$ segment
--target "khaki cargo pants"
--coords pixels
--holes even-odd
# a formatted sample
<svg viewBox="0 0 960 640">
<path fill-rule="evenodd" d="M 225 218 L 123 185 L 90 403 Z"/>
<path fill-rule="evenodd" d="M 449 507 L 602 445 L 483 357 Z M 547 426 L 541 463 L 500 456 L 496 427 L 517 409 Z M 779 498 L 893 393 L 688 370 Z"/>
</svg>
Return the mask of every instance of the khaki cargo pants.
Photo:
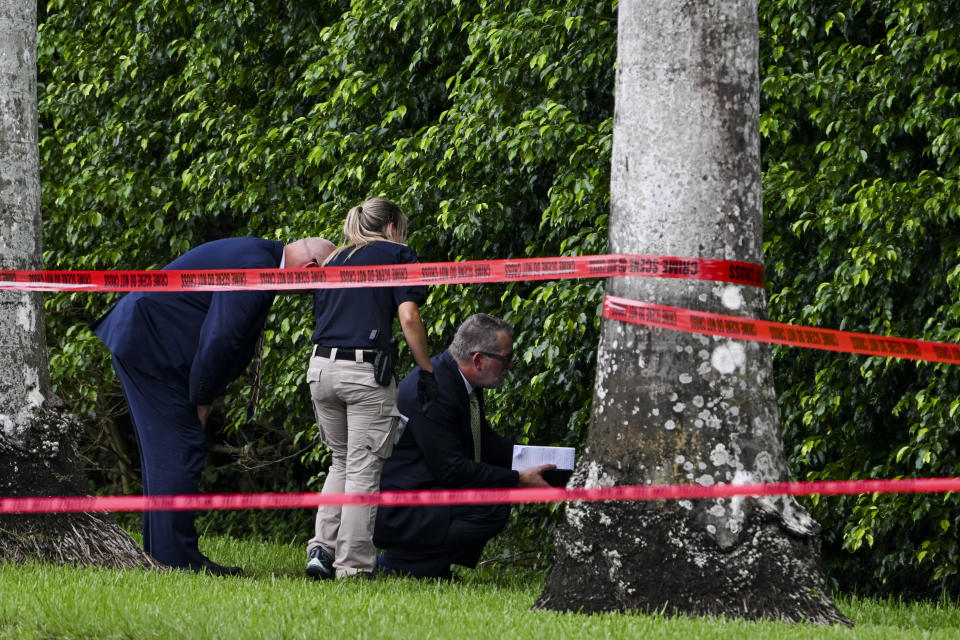
<svg viewBox="0 0 960 640">
<path fill-rule="evenodd" d="M 321 493 L 370 493 L 378 491 L 383 464 L 392 452 L 399 413 L 396 407 L 397 388 L 394 380 L 387 386 L 381 386 L 374 381 L 373 367 L 370 363 L 335 359 L 335 350 L 327 357 L 311 356 L 307 376 L 321 440 L 331 451 L 332 463 Z M 315 537 L 308 541 L 308 552 L 319 543 L 334 559 L 337 578 L 375 571 L 376 551 L 372 541 L 376 507 L 361 505 L 319 506 L 316 519 Z"/>
</svg>

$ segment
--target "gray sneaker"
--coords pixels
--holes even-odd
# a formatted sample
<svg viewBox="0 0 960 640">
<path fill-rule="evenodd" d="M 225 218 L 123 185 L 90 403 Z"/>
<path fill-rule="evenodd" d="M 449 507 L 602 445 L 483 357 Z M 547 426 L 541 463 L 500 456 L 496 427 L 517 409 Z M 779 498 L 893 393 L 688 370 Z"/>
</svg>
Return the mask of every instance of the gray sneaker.
<svg viewBox="0 0 960 640">
<path fill-rule="evenodd" d="M 308 555 L 309 560 L 305 570 L 307 575 L 316 580 L 332 580 L 335 576 L 335 571 L 333 565 L 334 560 L 319 544 L 310 550 Z"/>
</svg>

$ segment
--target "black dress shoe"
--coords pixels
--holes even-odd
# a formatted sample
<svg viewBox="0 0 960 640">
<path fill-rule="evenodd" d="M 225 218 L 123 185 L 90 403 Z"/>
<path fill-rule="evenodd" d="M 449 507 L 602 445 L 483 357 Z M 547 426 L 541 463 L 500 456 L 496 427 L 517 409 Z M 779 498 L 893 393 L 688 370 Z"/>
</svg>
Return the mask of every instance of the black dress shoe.
<svg viewBox="0 0 960 640">
<path fill-rule="evenodd" d="M 206 558 L 199 564 L 192 564 L 188 566 L 188 570 L 198 573 L 208 573 L 219 577 L 230 576 L 238 576 L 242 574 L 242 568 L 233 566 L 224 566 L 216 563 Z"/>
</svg>

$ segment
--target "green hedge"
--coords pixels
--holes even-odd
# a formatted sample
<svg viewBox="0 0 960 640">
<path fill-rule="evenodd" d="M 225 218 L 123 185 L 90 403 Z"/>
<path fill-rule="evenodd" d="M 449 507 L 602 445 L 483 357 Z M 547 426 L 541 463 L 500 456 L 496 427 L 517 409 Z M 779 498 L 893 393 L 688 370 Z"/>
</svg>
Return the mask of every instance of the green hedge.
<svg viewBox="0 0 960 640">
<path fill-rule="evenodd" d="M 823 327 L 949 342 L 960 342 L 960 188 L 957 151 L 960 140 L 960 25 L 954 2 L 889 1 L 805 2 L 762 3 L 761 47 L 767 261 L 772 288 L 771 309 L 775 319 Z M 796 475 L 802 479 L 826 479 L 960 476 L 958 422 L 960 367 L 794 349 L 779 349 L 775 361 L 783 426 Z M 957 593 L 959 507 L 956 494 L 940 495 L 871 495 L 811 500 L 812 512 L 825 527 L 825 559 L 841 585 L 863 591 L 928 593 L 943 589 Z"/>
</svg>

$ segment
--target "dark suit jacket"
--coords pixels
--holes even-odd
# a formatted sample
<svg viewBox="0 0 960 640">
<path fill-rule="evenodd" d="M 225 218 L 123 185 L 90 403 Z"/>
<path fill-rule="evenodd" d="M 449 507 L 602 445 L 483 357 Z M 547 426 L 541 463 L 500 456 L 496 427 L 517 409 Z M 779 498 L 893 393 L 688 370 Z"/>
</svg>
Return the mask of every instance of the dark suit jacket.
<svg viewBox="0 0 960 640">
<path fill-rule="evenodd" d="M 275 295 L 275 291 L 219 291 L 215 292 L 130 292 L 102 317 L 91 325 L 95 333 L 124 365 L 148 374 L 179 375 L 189 379 L 189 402 L 198 405 L 209 404 L 223 393 L 227 384 L 239 376 L 252 358 L 256 343 Z M 200 270 L 279 267 L 284 246 L 282 242 L 253 238 L 229 238 L 206 243 L 191 250 L 167 265 L 165 269 Z"/>
<path fill-rule="evenodd" d="M 384 466 L 380 490 L 452 489 L 514 487 L 518 486 L 518 473 L 511 470 L 513 442 L 495 433 L 483 418 L 481 435 L 481 462 L 474 462 L 473 436 L 471 432 L 469 401 L 464 381 L 453 358 L 446 351 L 432 359 L 440 395 L 425 416 L 417 400 L 418 368 L 402 380 L 398 389 L 398 410 L 410 420 L 403 434 Z M 403 545 L 430 546 L 442 542 L 445 537 L 450 517 L 450 506 L 429 507 L 378 507 L 374 541 L 379 547 Z"/>
</svg>

